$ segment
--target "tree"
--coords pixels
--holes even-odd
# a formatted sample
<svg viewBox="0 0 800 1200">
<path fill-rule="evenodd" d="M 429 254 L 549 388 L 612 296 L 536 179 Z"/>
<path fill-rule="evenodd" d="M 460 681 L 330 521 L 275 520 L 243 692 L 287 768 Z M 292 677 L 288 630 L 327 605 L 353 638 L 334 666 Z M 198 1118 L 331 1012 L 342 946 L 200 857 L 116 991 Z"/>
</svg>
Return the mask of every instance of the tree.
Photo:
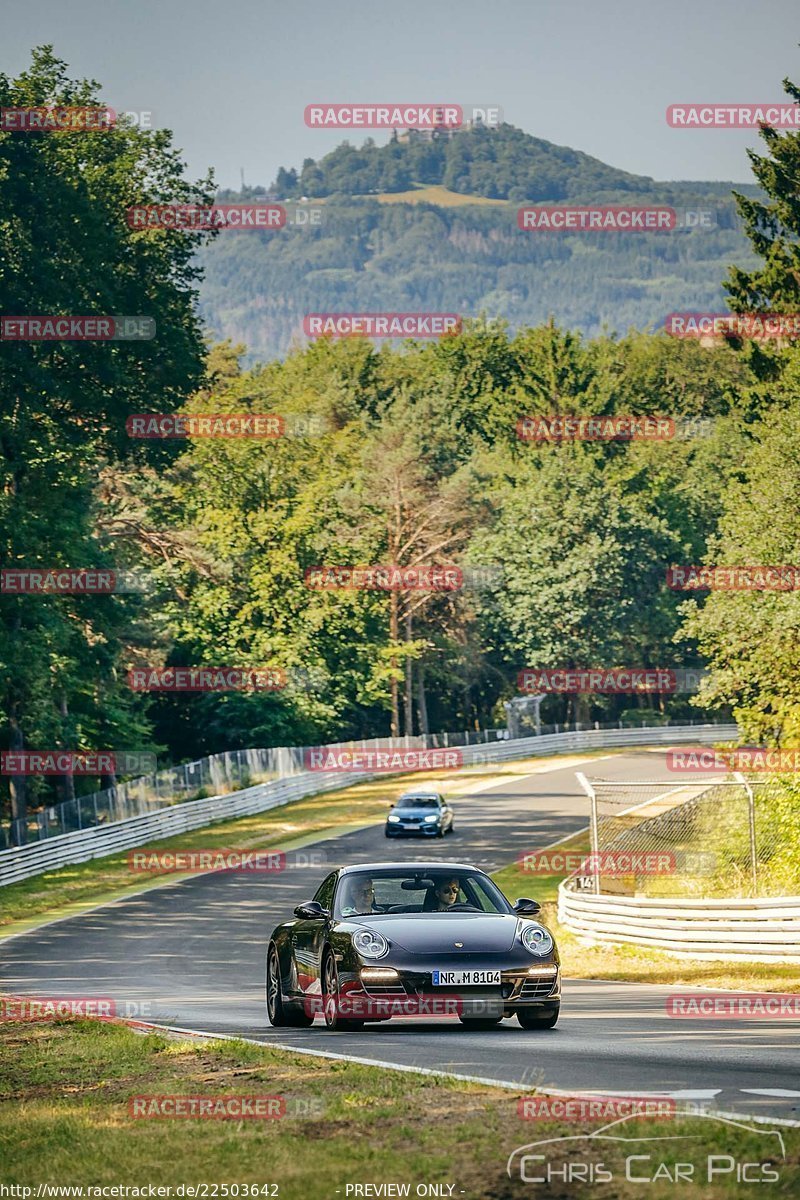
<svg viewBox="0 0 800 1200">
<path fill-rule="evenodd" d="M 734 192 L 737 208 L 744 225 L 744 230 L 756 254 L 764 261 L 750 271 L 732 266 L 725 286 L 734 312 L 764 312 L 797 313 L 800 309 L 800 206 L 797 199 L 800 186 L 800 132 L 792 131 L 782 133 L 766 125 L 761 127 L 760 134 L 768 153 L 761 155 L 748 149 L 753 173 L 768 199 Z M 764 378 L 775 379 L 781 354 L 777 348 L 750 344 L 747 349 L 755 368 Z M 785 78 L 783 85 L 785 92 L 796 103 L 800 103 L 800 87 Z"/>
<path fill-rule="evenodd" d="M 103 465 L 117 460 L 156 461 L 164 452 L 126 436 L 126 417 L 147 409 L 172 411 L 202 377 L 204 349 L 194 305 L 197 268 L 193 262 L 196 236 L 178 231 L 137 232 L 128 227 L 125 210 L 135 202 L 210 201 L 209 184 L 187 184 L 167 134 L 120 127 L 104 132 L 46 133 L 0 133 L 0 311 L 21 315 L 146 315 L 155 321 L 157 334 L 151 342 L 32 341 L 5 344 L 0 369 L 3 406 L 0 418 L 0 538 L 6 567 L 109 566 L 108 548 L 95 532 L 95 488 Z M 13 750 L 45 738 L 54 746 L 81 732 L 76 711 L 62 700 L 75 680 L 93 676 L 96 689 L 83 692 L 87 735 L 101 728 L 101 709 L 125 687 L 118 675 L 122 614 L 133 610 L 125 597 L 2 596 L 0 604 L 5 650 L 0 667 L 6 723 L 2 740 Z M 49 46 L 35 50 L 31 68 L 14 81 L 0 74 L 0 106 L 101 106 L 96 83 L 71 80 Z M 27 790 L 24 778 L 11 780 L 10 799 L 17 830 L 25 836 Z M 142 736 L 139 718 L 121 719 L 127 705 L 119 704 L 121 741 Z M 107 643 L 98 656 L 98 639 Z"/>
<path fill-rule="evenodd" d="M 687 601 L 684 634 L 696 638 L 701 652 L 709 659 L 712 673 L 698 700 L 730 704 L 746 738 L 782 745 L 800 745 L 800 590 L 783 592 L 759 591 L 718 591 L 710 593 L 703 604 Z M 742 480 L 729 486 L 719 534 L 712 542 L 705 561 L 717 565 L 795 565 L 800 563 L 800 399 L 797 391 L 792 401 L 759 427 L 752 447 L 745 457 Z"/>
</svg>

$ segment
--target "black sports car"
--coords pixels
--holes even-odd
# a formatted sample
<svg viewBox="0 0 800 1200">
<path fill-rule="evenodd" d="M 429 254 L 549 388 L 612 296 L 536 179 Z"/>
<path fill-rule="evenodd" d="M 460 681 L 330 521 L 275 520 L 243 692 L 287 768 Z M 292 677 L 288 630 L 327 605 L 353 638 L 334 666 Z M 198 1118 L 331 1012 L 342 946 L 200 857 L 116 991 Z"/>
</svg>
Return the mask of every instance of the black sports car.
<svg viewBox="0 0 800 1200">
<path fill-rule="evenodd" d="M 385 829 L 386 837 L 410 835 L 442 837 L 453 830 L 453 812 L 442 795 L 436 792 L 415 791 L 402 794 L 393 806 L 387 818 Z"/>
<path fill-rule="evenodd" d="M 366 1022 L 401 1016 L 457 1015 L 466 1026 L 489 1027 L 514 1014 L 524 1029 L 550 1029 L 556 1024 L 560 1005 L 559 955 L 551 934 L 535 917 L 541 908 L 534 900 L 518 899 L 513 906 L 485 873 L 471 865 L 435 862 L 367 864 L 336 869 L 322 882 L 313 899 L 294 908 L 294 919 L 282 923 L 273 932 L 267 951 L 266 994 L 268 1017 L 273 1026 L 309 1026 L 318 1012 L 329 1029 L 358 1029 Z"/>
</svg>

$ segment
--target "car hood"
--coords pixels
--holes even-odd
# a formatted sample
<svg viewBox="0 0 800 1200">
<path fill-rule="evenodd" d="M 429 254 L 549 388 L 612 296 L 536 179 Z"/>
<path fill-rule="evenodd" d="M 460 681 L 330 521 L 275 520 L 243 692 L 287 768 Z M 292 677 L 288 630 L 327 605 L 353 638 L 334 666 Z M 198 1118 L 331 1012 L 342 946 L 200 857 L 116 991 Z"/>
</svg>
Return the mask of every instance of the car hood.
<svg viewBox="0 0 800 1200">
<path fill-rule="evenodd" d="M 436 952 L 452 951 L 456 942 L 462 942 L 465 953 L 487 953 L 508 951 L 514 943 L 518 920 L 515 915 L 467 913 L 454 914 L 442 913 L 384 915 L 373 921 L 360 919 L 357 924 L 371 928 L 381 933 L 391 944 L 412 954 L 429 955 Z"/>
<path fill-rule="evenodd" d="M 401 808 L 398 804 L 392 808 L 390 815 L 396 815 L 405 817 L 418 816 L 422 817 L 433 814 L 440 815 L 441 810 L 433 807 L 428 808 L 410 807 Z"/>
</svg>

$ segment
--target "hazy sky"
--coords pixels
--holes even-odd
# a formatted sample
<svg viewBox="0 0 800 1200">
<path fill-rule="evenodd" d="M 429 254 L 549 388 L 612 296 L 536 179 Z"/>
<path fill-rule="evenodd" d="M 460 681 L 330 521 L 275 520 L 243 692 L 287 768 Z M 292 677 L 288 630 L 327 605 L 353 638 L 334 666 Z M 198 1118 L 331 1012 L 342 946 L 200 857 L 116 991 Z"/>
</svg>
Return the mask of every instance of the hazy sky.
<svg viewBox="0 0 800 1200">
<path fill-rule="evenodd" d="M 772 101 L 785 99 L 780 84 L 785 75 L 800 80 L 800 6 L 796 0 L 515 0 L 370 0 L 284 0 L 27 0 L 23 5 L 1 0 L 0 69 L 13 76 L 26 66 L 32 46 L 51 41 L 73 76 L 90 76 L 103 83 L 103 100 L 114 108 L 154 110 L 157 125 L 171 128 L 194 177 L 213 165 L 220 186 L 238 186 L 240 166 L 248 183 L 270 183 L 279 165 L 299 167 L 304 157 L 319 157 L 345 137 L 340 131 L 306 129 L 303 108 L 313 101 L 443 101 L 501 106 L 505 120 L 544 139 L 583 150 L 615 166 L 661 179 L 750 179 L 745 147 L 759 143 L 753 131 L 669 129 L 664 116 L 668 104 L 684 101 Z"/>
</svg>

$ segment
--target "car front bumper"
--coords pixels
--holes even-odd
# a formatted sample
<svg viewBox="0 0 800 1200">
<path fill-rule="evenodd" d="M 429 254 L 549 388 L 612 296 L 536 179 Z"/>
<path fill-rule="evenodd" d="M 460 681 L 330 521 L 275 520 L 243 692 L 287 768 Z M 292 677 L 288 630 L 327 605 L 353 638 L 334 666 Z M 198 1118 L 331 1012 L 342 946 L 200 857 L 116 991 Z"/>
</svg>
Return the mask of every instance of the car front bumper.
<svg viewBox="0 0 800 1200">
<path fill-rule="evenodd" d="M 375 983 L 361 978 L 360 973 L 353 973 L 344 985 L 344 992 L 353 1011 L 351 1015 L 365 1019 L 382 1020 L 397 1016 L 427 1017 L 453 1015 L 478 1018 L 492 1018 L 512 1015 L 521 1009 L 548 1016 L 558 1009 L 560 1002 L 560 968 L 555 964 L 549 963 L 535 968 L 501 968 L 501 985 L 472 985 L 433 987 L 431 971 L 409 971 L 398 969 L 397 981 Z M 499 969 L 485 966 L 481 963 L 481 969 Z"/>
<path fill-rule="evenodd" d="M 428 836 L 434 836 L 439 833 L 442 827 L 439 823 L 435 824 L 410 826 L 387 824 L 385 828 L 386 835 L 390 837 L 399 836 L 413 836 L 417 835 Z"/>
</svg>

